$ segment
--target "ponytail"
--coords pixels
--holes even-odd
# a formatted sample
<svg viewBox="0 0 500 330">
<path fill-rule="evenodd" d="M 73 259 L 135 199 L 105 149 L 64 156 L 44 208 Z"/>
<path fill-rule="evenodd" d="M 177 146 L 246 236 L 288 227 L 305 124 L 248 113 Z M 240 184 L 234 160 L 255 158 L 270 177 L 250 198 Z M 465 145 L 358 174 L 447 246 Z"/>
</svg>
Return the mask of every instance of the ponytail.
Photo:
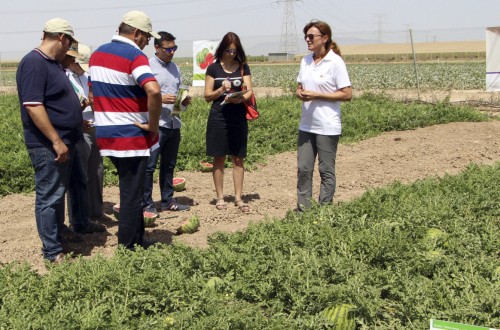
<svg viewBox="0 0 500 330">
<path fill-rule="evenodd" d="M 331 39 L 330 47 L 334 53 L 338 55 L 338 56 L 342 56 L 341 53 L 340 49 L 336 42 L 332 40 Z"/>
</svg>

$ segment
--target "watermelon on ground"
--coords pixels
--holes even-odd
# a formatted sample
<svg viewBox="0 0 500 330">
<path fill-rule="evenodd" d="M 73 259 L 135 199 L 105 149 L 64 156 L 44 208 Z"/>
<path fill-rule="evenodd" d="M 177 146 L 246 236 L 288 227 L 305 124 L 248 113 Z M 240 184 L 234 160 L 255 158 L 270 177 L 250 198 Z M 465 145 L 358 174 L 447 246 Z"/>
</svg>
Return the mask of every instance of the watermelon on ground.
<svg viewBox="0 0 500 330">
<path fill-rule="evenodd" d="M 213 169 L 213 164 L 206 162 L 200 162 L 200 167 L 202 172 L 211 172 Z"/>
<path fill-rule="evenodd" d="M 184 190 L 185 188 L 186 179 L 184 178 L 173 178 L 173 185 L 174 191 L 179 192 Z"/>
<path fill-rule="evenodd" d="M 354 315 L 355 306 L 348 304 L 340 304 L 338 305 L 326 308 L 322 313 L 323 317 L 327 319 L 333 326 L 337 330 L 356 330 L 356 324 L 355 320 Z"/>
<path fill-rule="evenodd" d="M 143 212 L 143 214 L 145 226 L 152 226 L 158 216 L 157 214 L 150 212 Z M 120 204 L 115 204 L 113 207 L 113 213 L 116 219 L 119 220 Z"/>
<path fill-rule="evenodd" d="M 158 218 L 158 214 L 150 212 L 144 211 L 143 213 L 144 221 L 144 225 L 147 227 L 153 226 L 156 219 Z"/>
<path fill-rule="evenodd" d="M 115 204 L 113 207 L 113 214 L 116 219 L 119 220 L 120 204 Z"/>
<path fill-rule="evenodd" d="M 189 233 L 193 233 L 197 231 L 200 226 L 200 222 L 198 217 L 195 215 L 189 219 L 184 221 L 178 229 L 177 227 L 177 234 Z"/>
</svg>

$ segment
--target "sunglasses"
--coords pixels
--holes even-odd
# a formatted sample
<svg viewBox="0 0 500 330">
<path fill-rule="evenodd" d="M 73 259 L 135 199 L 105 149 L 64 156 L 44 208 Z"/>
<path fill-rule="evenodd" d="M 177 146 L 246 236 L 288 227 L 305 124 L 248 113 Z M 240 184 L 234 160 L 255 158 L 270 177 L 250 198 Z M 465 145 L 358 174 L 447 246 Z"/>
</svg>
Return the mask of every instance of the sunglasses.
<svg viewBox="0 0 500 330">
<path fill-rule="evenodd" d="M 235 54 L 239 51 L 236 49 L 226 49 L 225 52 L 227 53 L 234 54 Z"/>
<path fill-rule="evenodd" d="M 308 40 L 306 39 L 312 40 L 316 37 L 321 36 L 323 35 L 321 34 L 308 34 L 304 36 L 304 40 Z"/>
<path fill-rule="evenodd" d="M 173 47 L 166 47 L 158 46 L 158 47 L 163 49 L 166 53 L 171 53 L 177 51 L 178 47 L 177 45 Z"/>
</svg>

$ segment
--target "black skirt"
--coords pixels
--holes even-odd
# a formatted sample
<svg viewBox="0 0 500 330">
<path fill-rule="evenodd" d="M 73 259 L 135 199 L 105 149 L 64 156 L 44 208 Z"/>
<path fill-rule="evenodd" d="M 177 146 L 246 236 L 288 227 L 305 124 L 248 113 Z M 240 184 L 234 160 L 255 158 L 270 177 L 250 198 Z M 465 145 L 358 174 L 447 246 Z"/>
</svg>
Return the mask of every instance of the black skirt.
<svg viewBox="0 0 500 330">
<path fill-rule="evenodd" d="M 210 111 L 207 123 L 206 138 L 206 154 L 209 156 L 224 156 L 228 155 L 240 157 L 246 157 L 247 153 L 248 129 L 248 125 L 244 106 L 240 104 L 226 104 L 220 110 L 214 106 Z"/>
</svg>

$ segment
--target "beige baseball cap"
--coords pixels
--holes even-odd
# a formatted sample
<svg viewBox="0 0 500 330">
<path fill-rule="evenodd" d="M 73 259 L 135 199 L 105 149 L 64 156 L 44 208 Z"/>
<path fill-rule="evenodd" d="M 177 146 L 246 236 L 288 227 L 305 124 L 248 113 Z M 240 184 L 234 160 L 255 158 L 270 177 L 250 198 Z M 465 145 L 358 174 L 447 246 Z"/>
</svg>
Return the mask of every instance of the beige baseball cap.
<svg viewBox="0 0 500 330">
<path fill-rule="evenodd" d="M 74 57 L 77 59 L 81 58 L 83 56 L 79 53 L 78 48 L 78 43 L 76 42 L 72 42 L 66 54 L 67 55 Z"/>
<path fill-rule="evenodd" d="M 86 45 L 79 43 L 78 46 L 78 53 L 79 53 L 81 57 L 76 59 L 75 61 L 81 66 L 83 70 L 88 72 L 89 65 L 88 65 L 91 54 L 91 49 Z"/>
<path fill-rule="evenodd" d="M 61 33 L 69 35 L 76 41 L 78 42 L 74 35 L 74 32 L 72 27 L 68 21 L 61 18 L 53 18 L 46 22 L 43 29 L 44 32 L 57 33 Z"/>
<path fill-rule="evenodd" d="M 149 34 L 156 39 L 161 39 L 160 35 L 152 30 L 152 26 L 151 19 L 144 12 L 140 11 L 131 11 L 124 14 L 122 22 L 138 29 Z"/>
</svg>

